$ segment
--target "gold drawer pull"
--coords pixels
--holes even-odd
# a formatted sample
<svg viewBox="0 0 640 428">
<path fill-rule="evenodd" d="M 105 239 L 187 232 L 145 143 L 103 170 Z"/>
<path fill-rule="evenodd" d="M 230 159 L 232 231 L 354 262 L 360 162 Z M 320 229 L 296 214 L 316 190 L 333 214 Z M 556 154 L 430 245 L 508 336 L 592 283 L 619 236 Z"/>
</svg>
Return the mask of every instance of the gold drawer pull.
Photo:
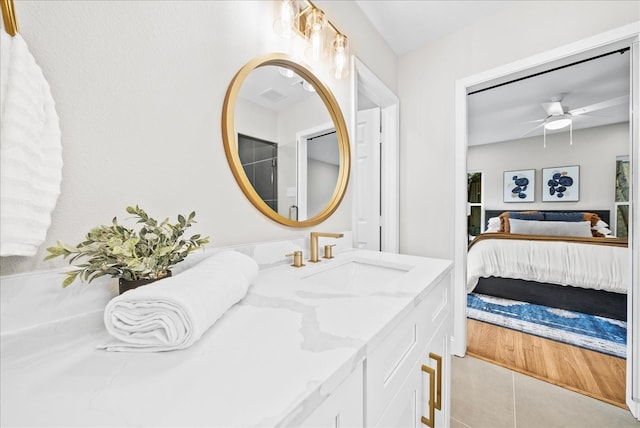
<svg viewBox="0 0 640 428">
<path fill-rule="evenodd" d="M 435 370 L 432 368 L 422 364 L 422 371 L 429 375 L 429 417 L 428 419 L 423 416 L 421 418 L 421 422 L 425 425 L 431 428 L 434 428 L 435 424 L 435 407 L 434 403 L 435 387 Z"/>
<path fill-rule="evenodd" d="M 442 395 L 442 357 L 434 353 L 429 353 L 429 358 L 435 360 L 437 365 L 436 367 L 437 379 L 436 394 L 435 409 L 441 410 L 442 401 L 441 403 Z"/>
</svg>

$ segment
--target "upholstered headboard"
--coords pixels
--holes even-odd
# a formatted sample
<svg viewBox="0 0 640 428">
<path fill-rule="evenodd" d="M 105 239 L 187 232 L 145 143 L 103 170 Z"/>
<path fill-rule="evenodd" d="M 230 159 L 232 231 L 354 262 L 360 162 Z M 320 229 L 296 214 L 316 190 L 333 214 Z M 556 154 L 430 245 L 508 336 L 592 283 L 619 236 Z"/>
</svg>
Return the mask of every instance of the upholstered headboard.
<svg viewBox="0 0 640 428">
<path fill-rule="evenodd" d="M 600 219 L 610 225 L 610 211 L 606 210 L 590 210 L 586 209 L 580 210 L 533 210 L 544 213 L 545 212 L 559 212 L 564 213 L 587 212 L 597 214 Z M 506 211 L 514 212 L 518 212 L 518 210 L 501 209 L 503 210 L 485 210 L 485 230 L 488 224 L 488 220 L 493 217 L 497 217 L 501 214 Z M 533 211 L 531 210 L 523 210 L 526 211 Z"/>
</svg>

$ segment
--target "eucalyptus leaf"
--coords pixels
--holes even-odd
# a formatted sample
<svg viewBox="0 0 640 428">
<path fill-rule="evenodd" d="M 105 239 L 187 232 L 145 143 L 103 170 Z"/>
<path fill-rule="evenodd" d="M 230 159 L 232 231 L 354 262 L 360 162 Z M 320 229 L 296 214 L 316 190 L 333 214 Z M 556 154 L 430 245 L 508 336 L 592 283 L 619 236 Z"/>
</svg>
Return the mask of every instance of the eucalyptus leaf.
<svg viewBox="0 0 640 428">
<path fill-rule="evenodd" d="M 89 283 L 95 279 L 106 275 L 127 280 L 152 279 L 164 277 L 169 269 L 185 259 L 187 255 L 209 243 L 209 238 L 196 234 L 187 241 L 180 238 L 195 220 L 195 211 L 190 213 L 186 219 L 182 214 L 177 215 L 178 223 L 170 224 L 168 218 L 159 224 L 154 218 L 149 217 L 145 211 L 137 205 L 126 207 L 126 212 L 137 218 L 136 224 L 142 225 L 136 229 L 132 229 L 118 223 L 117 217 L 113 217 L 111 225 L 94 227 L 86 235 L 85 240 L 75 246 L 67 245 L 57 241 L 56 245 L 46 249 L 49 254 L 43 260 L 48 260 L 57 257 L 69 258 L 69 263 L 79 268 L 65 273 L 66 277 L 62 285 L 66 287 L 78 279 Z M 82 259 L 84 263 L 76 263 Z"/>
</svg>

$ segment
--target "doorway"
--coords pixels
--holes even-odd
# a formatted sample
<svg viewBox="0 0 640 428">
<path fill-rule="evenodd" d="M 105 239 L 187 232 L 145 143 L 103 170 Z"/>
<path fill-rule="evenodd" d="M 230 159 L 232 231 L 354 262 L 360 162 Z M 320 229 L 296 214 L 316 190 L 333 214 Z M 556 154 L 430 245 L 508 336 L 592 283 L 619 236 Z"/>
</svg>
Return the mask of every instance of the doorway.
<svg viewBox="0 0 640 428">
<path fill-rule="evenodd" d="M 362 141 L 362 144 L 378 144 L 376 149 L 366 152 L 379 154 L 358 158 L 358 148 L 352 145 L 353 159 L 352 172 L 355 191 L 353 215 L 354 247 L 395 253 L 399 252 L 399 99 L 364 63 L 354 57 L 352 78 L 353 98 L 353 109 L 350 135 L 354 136 L 354 144 L 358 144 L 359 111 L 377 109 L 379 129 L 375 140 Z M 375 203 L 358 203 L 357 201 L 371 201 L 370 194 L 372 187 L 378 196 Z M 375 125 L 367 129 L 375 129 Z"/>
<path fill-rule="evenodd" d="M 331 197 L 339 176 L 339 168 L 340 160 L 339 147 L 336 130 L 332 123 L 325 123 L 309 129 L 302 130 L 296 134 L 297 148 L 296 153 L 297 159 L 296 166 L 296 193 L 295 218 L 306 219 L 318 215 L 324 208 Z"/>
<path fill-rule="evenodd" d="M 514 75 L 524 75 L 547 68 L 554 62 L 564 62 L 572 58 L 593 56 L 595 52 L 609 50 L 623 46 L 631 47 L 632 52 L 631 91 L 632 110 L 638 112 L 638 33 L 637 25 L 632 24 L 510 64 L 456 81 L 456 126 L 455 157 L 456 185 L 455 214 L 455 285 L 454 306 L 455 307 L 453 354 L 463 357 L 466 351 L 466 250 L 468 238 L 466 234 L 467 192 L 467 93 L 471 87 L 498 79 L 513 79 Z M 629 238 L 630 286 L 628 297 L 628 307 L 627 384 L 627 404 L 635 418 L 640 417 L 640 362 L 640 331 L 639 327 L 640 315 L 639 264 L 634 256 L 638 254 L 640 237 L 640 230 L 632 228 Z M 630 121 L 630 153 L 632 165 L 638 165 L 638 149 L 639 115 L 635 114 Z M 638 224 L 638 210 L 634 210 L 631 204 L 632 224 Z M 638 183 L 638 174 L 637 169 L 632 168 L 632 182 Z M 638 201 L 638 188 L 632 190 L 631 201 Z"/>
</svg>

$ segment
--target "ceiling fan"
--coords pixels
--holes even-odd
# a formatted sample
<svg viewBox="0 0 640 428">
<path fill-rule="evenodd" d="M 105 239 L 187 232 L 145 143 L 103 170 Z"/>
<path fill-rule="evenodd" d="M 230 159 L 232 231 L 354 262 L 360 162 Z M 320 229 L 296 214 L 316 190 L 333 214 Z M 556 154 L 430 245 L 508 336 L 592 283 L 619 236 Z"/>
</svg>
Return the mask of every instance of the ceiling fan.
<svg viewBox="0 0 640 428">
<path fill-rule="evenodd" d="M 547 114 L 546 118 L 533 121 L 527 123 L 541 122 L 521 136 L 521 138 L 529 134 L 542 127 L 544 130 L 546 148 L 546 130 L 557 130 L 569 126 L 571 131 L 570 138 L 570 144 L 572 144 L 572 127 L 574 119 L 582 117 L 588 117 L 590 113 L 629 102 L 629 95 L 625 95 L 571 110 L 561 103 L 566 94 L 562 93 L 552 98 L 550 102 L 542 103 L 541 106 Z"/>
</svg>

